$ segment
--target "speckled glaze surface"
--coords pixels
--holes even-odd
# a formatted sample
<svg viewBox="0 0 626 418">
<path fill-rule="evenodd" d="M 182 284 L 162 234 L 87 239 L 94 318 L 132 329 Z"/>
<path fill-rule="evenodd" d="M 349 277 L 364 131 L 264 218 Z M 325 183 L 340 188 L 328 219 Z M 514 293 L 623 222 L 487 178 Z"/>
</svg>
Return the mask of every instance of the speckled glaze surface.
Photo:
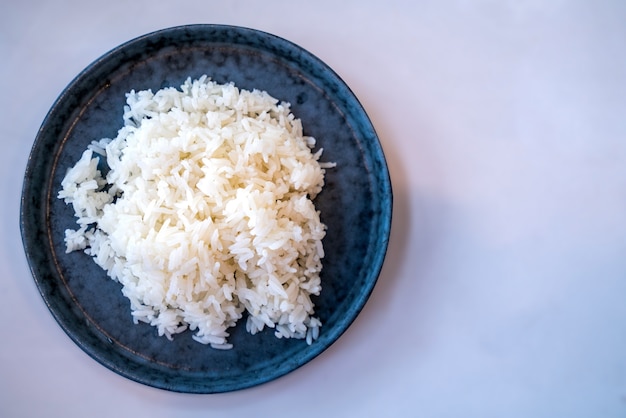
<svg viewBox="0 0 626 418">
<path fill-rule="evenodd" d="M 76 77 L 54 103 L 39 131 L 30 155 L 23 186 L 20 223 L 25 251 L 38 288 L 55 319 L 76 344 L 101 364 L 132 380 L 166 390 L 193 393 L 214 393 L 244 389 L 279 377 L 312 360 L 341 336 L 363 308 L 378 278 L 384 260 L 391 225 L 392 199 L 391 183 L 382 149 L 373 127 L 363 108 L 345 83 L 324 63 L 295 44 L 267 33 L 245 28 L 219 25 L 193 25 L 166 29 L 134 39 L 105 54 Z M 179 87 L 187 77 L 196 78 L 204 74 L 221 83 L 232 81 L 240 88 L 265 90 L 278 99 L 291 103 L 293 113 L 302 120 L 305 134 L 316 137 L 319 146 L 324 148 L 323 160 L 336 162 L 338 168 L 327 170 L 326 187 L 315 202 L 328 229 L 324 243 L 326 254 L 322 276 L 322 294 L 314 299 L 317 313 L 323 324 L 319 339 L 309 346 L 302 340 L 276 339 L 270 329 L 252 337 L 245 330 L 245 320 L 232 329 L 230 340 L 235 348 L 228 351 L 214 350 L 193 341 L 189 332 L 178 335 L 171 341 L 156 335 L 156 329 L 145 324 L 133 325 L 128 301 L 121 294 L 120 285 L 113 281 L 83 252 L 65 253 L 64 230 L 74 226 L 73 209 L 56 198 L 62 178 L 92 140 L 114 136 L 121 126 L 125 93 L 131 90 L 158 89 L 169 86 Z"/>
</svg>

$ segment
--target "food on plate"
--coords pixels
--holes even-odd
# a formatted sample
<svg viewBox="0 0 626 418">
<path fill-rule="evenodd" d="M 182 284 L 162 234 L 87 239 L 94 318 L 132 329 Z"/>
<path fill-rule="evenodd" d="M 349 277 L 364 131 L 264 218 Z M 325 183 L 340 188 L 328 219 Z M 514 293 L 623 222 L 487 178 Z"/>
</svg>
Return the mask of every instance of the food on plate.
<svg viewBox="0 0 626 418">
<path fill-rule="evenodd" d="M 315 315 L 311 297 L 321 292 L 320 275 L 324 253 L 322 242 L 326 229 L 313 202 L 324 186 L 325 169 L 335 164 L 320 162 L 322 150 L 313 151 L 316 139 L 303 135 L 302 123 L 291 112 L 289 103 L 280 102 L 264 91 L 239 89 L 233 83 L 219 84 L 204 76 L 194 80 L 188 78 L 179 89 L 168 87 L 153 93 L 149 90 L 133 91 L 127 94 L 122 127 L 115 138 L 93 141 L 64 177 L 58 197 L 73 206 L 78 227 L 65 231 L 66 252 L 82 250 L 122 286 L 122 294 L 129 299 L 133 321 L 145 322 L 157 328 L 159 335 L 169 337 L 189 329 L 196 341 L 221 349 L 231 349 L 228 330 L 245 315 L 247 331 L 254 334 L 269 326 L 278 338 L 301 338 L 310 343 L 317 338 L 322 323 Z"/>
</svg>

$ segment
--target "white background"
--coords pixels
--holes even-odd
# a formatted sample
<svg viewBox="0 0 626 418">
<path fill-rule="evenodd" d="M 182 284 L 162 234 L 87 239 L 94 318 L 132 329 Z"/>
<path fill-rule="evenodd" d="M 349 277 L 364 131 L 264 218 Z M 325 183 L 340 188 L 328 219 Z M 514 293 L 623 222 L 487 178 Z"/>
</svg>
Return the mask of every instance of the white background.
<svg viewBox="0 0 626 418">
<path fill-rule="evenodd" d="M 2 335 L 0 346 L 0 416 L 5 417 L 335 417 L 626 417 L 626 1 L 505 0 L 387 1 L 153 1 L 17 1 L 0 5 L 0 133 L 4 148 L 0 154 L 0 311 Z M 50 315 L 32 280 L 22 248 L 18 222 L 22 177 L 35 135 L 50 106 L 73 77 L 96 58 L 121 43 L 154 30 L 187 23 L 233 24 L 267 31 L 297 43 L 329 64 L 357 94 L 375 125 L 388 160 L 394 189 L 394 218 L 389 252 L 378 285 L 361 315 L 344 336 L 317 359 L 285 377 L 252 389 L 220 395 L 185 395 L 149 388 L 118 376 L 88 357 L 68 338 Z"/>
</svg>

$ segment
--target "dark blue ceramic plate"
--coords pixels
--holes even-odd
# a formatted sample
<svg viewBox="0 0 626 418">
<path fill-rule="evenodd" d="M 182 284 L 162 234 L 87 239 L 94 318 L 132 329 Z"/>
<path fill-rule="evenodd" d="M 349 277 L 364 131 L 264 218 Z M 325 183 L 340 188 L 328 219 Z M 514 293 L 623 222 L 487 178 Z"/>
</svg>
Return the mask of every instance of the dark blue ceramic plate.
<svg viewBox="0 0 626 418">
<path fill-rule="evenodd" d="M 293 43 L 269 34 L 245 28 L 215 25 L 194 25 L 167 29 L 146 35 L 119 46 L 93 63 L 74 79 L 54 104 L 42 125 L 33 146 L 25 175 L 21 205 L 21 230 L 26 254 L 35 280 L 43 298 L 57 321 L 74 342 L 100 363 L 123 376 L 144 384 L 172 391 L 195 393 L 217 393 L 247 388 L 279 377 L 305 364 L 329 347 L 350 325 L 366 303 L 381 270 L 390 232 L 392 205 L 391 184 L 383 152 L 370 120 L 352 92 L 328 66 Z M 115 136 L 121 125 L 126 91 L 147 89 L 157 90 L 167 86 L 179 87 L 187 77 L 196 78 L 204 74 L 221 83 L 233 81 L 240 88 L 265 90 L 276 98 L 291 103 L 294 114 L 302 120 L 306 134 L 315 137 L 324 149 L 323 160 L 337 162 L 337 167 L 327 171 L 325 190 L 315 200 L 327 229 L 321 295 L 315 299 L 317 313 L 323 324 L 319 339 L 309 346 L 303 340 L 275 338 L 271 330 L 252 336 L 245 332 L 245 320 L 231 330 L 232 351 L 218 351 L 193 341 L 189 332 L 177 335 L 172 342 L 157 335 L 154 327 L 133 324 L 128 301 L 121 294 L 120 285 L 113 281 L 83 252 L 65 253 L 64 230 L 75 226 L 72 208 L 56 198 L 62 178 L 92 140 Z"/>
</svg>

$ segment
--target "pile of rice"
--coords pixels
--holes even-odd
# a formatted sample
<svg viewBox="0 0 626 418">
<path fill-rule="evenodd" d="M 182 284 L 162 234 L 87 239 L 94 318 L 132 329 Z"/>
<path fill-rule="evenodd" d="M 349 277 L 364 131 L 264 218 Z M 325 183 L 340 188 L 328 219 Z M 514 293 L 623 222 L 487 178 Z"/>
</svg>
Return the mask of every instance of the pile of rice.
<svg viewBox="0 0 626 418">
<path fill-rule="evenodd" d="M 321 290 L 320 276 L 325 230 L 312 201 L 324 185 L 324 169 L 334 165 L 319 162 L 322 150 L 313 153 L 315 138 L 303 136 L 301 122 L 291 113 L 289 104 L 280 102 L 265 92 L 239 89 L 233 84 L 218 84 L 204 76 L 196 80 L 188 79 L 180 88 L 165 88 L 153 94 L 150 90 L 128 93 L 123 119 L 124 123 L 116 138 L 94 141 L 65 176 L 58 197 L 73 206 L 79 228 L 65 231 L 66 252 L 83 250 L 115 280 L 122 284 L 122 294 L 129 299 L 134 322 L 142 321 L 156 327 L 159 334 L 171 339 L 173 335 L 190 328 L 196 341 L 222 349 L 231 348 L 228 330 L 247 312 L 246 329 L 253 334 L 269 326 L 278 338 L 305 338 L 309 344 L 318 336 L 321 323 L 315 316 L 311 295 L 318 295 Z M 107 171 L 97 168 L 101 157 L 106 158 Z"/>
</svg>

